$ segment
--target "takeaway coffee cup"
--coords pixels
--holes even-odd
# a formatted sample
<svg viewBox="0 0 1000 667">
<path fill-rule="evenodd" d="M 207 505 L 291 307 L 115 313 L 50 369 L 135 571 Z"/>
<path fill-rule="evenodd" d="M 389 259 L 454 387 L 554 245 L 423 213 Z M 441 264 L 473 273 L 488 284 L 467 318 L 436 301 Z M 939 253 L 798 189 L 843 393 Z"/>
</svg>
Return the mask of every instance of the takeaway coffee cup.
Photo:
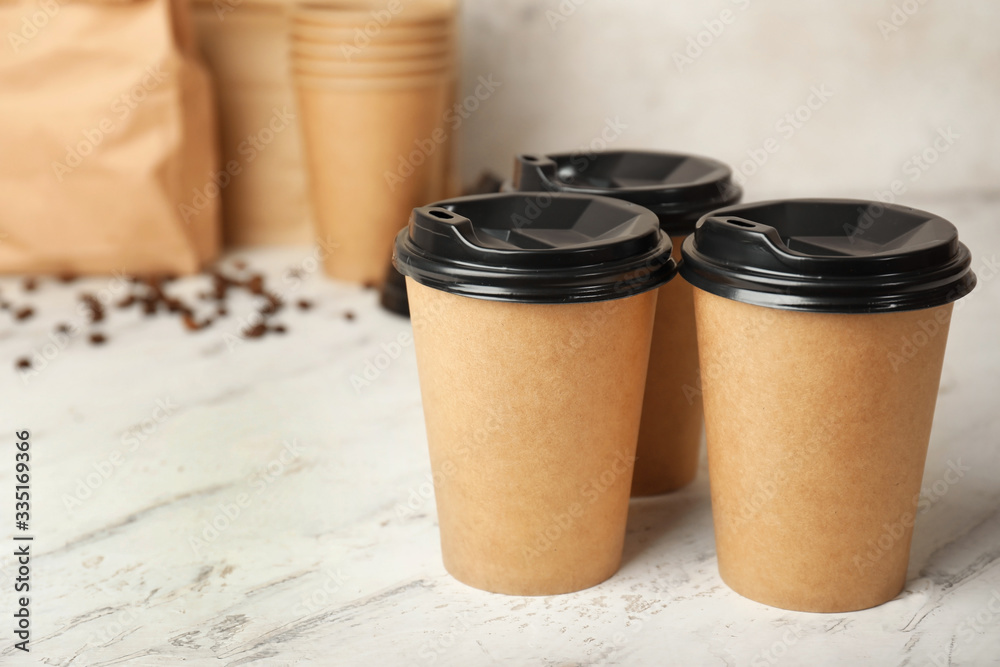
<svg viewBox="0 0 1000 667">
<path fill-rule="evenodd" d="M 408 225 L 396 238 L 394 264 L 406 277 L 445 566 L 456 579 L 482 590 L 517 595 L 549 595 L 585 589 L 608 578 L 619 568 L 657 291 L 676 272 L 669 237 L 661 232 L 655 215 L 638 205 L 609 199 L 577 195 L 508 193 L 458 198 L 415 209 Z"/>
<path fill-rule="evenodd" d="M 729 207 L 705 216 L 683 246 L 683 275 L 694 287 L 703 386 L 712 503 L 720 575 L 737 593 L 772 606 L 801 611 L 836 612 L 864 609 L 892 600 L 904 587 L 912 531 L 953 303 L 976 285 L 968 249 L 958 241 L 956 228 L 939 216 L 905 207 L 855 200 L 790 200 Z"/>
<path fill-rule="evenodd" d="M 624 199 L 651 209 L 657 216 L 663 229 L 674 241 L 675 259 L 679 259 L 680 245 L 702 215 L 714 209 L 738 202 L 742 192 L 733 182 L 730 168 L 718 161 L 694 155 L 638 151 L 612 151 L 586 154 L 520 155 L 515 162 L 514 189 L 584 193 Z M 702 401 L 691 285 L 679 277 L 660 287 L 654 328 L 632 488 L 633 497 L 672 492 L 690 483 L 697 474 L 702 426 Z"/>
</svg>

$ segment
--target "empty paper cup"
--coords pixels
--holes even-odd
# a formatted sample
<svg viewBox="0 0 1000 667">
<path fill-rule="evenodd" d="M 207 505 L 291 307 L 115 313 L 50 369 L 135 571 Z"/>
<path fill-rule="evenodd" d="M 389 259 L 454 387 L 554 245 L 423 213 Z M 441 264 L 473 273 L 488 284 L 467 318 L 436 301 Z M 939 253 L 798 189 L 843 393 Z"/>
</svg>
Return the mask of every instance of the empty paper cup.
<svg viewBox="0 0 1000 667">
<path fill-rule="evenodd" d="M 432 74 L 444 74 L 450 69 L 451 59 L 429 58 L 400 61 L 366 62 L 338 62 L 298 56 L 293 55 L 293 71 L 339 78 L 370 77 L 379 77 L 424 76 Z"/>
<path fill-rule="evenodd" d="M 449 41 L 454 39 L 454 28 L 449 24 L 435 24 L 424 26 L 408 26 L 390 30 L 384 30 L 369 37 L 358 28 L 344 28 L 323 26 L 310 23 L 296 22 L 294 18 L 289 32 L 293 41 L 301 41 L 340 45 L 344 45 L 350 53 L 360 57 L 364 54 L 367 48 L 385 44 L 395 44 Z"/>
<path fill-rule="evenodd" d="M 730 168 L 716 160 L 692 155 L 637 151 L 611 151 L 585 154 L 521 155 L 515 163 L 514 189 L 522 191 L 537 190 L 583 193 L 613 197 L 637 203 L 657 213 L 661 226 L 674 240 L 675 258 L 679 260 L 680 244 L 701 216 L 719 207 L 737 203 L 742 192 L 733 182 Z M 632 496 L 659 494 L 677 490 L 691 482 L 697 474 L 702 427 L 702 401 L 691 285 L 679 278 L 660 287 L 632 488 Z"/>
<path fill-rule="evenodd" d="M 361 63 L 406 60 L 414 58 L 442 58 L 453 59 L 453 47 L 449 41 L 411 44 L 381 45 L 372 45 L 357 53 L 341 44 L 330 44 L 301 41 L 292 43 L 291 51 L 292 57 L 304 57 L 342 62 Z"/>
<path fill-rule="evenodd" d="M 322 25 L 353 27 L 359 27 L 370 33 L 376 33 L 402 26 L 418 24 L 447 22 L 454 19 L 455 9 L 453 3 L 406 2 L 390 0 L 384 7 L 368 8 L 363 3 L 337 2 L 298 3 L 292 11 L 296 20 L 312 22 Z"/>
<path fill-rule="evenodd" d="M 652 213 L 631 203 L 585 196 L 514 193 L 463 197 L 414 210 L 408 227 L 396 237 L 395 266 L 406 276 L 445 568 L 457 579 L 482 590 L 519 595 L 549 595 L 584 589 L 604 581 L 618 569 L 622 552 L 630 486 L 657 289 L 676 272 L 670 242 Z"/>
<path fill-rule="evenodd" d="M 705 217 L 684 244 L 682 274 L 694 287 L 704 398 L 711 492 L 719 569 L 723 580 L 740 595 L 777 607 L 812 612 L 841 612 L 867 608 L 889 601 L 902 591 L 953 302 L 971 291 L 975 283 L 969 250 L 959 242 L 954 225 L 932 214 L 900 206 L 854 200 L 792 200 L 728 207 Z"/>
<path fill-rule="evenodd" d="M 443 191 L 444 175 L 441 165 L 446 148 L 444 120 L 452 83 L 448 76 L 378 77 L 333 78 L 328 76 L 295 74 L 317 235 L 325 246 L 333 248 L 324 261 L 325 272 L 331 277 L 359 283 L 381 283 L 392 251 L 392 241 L 413 208 L 439 199 Z"/>
</svg>

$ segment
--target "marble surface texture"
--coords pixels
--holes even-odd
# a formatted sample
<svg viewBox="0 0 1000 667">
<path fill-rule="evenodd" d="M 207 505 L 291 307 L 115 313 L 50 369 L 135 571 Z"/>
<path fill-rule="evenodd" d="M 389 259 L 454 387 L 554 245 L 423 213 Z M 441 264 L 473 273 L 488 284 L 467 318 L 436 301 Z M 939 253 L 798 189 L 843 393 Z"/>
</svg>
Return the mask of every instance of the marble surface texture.
<svg viewBox="0 0 1000 667">
<path fill-rule="evenodd" d="M 605 584 L 572 595 L 526 598 L 487 594 L 453 581 L 442 568 L 413 349 L 407 338 L 409 321 L 378 309 L 374 292 L 326 281 L 315 269 L 315 250 L 305 247 L 248 251 L 235 254 L 267 272 L 283 297 L 313 299 L 314 309 L 282 313 L 288 334 L 244 341 L 232 338 L 254 305 L 234 299 L 229 316 L 203 332 L 185 333 L 178 321 L 112 309 L 103 327 L 109 343 L 92 347 L 81 334 L 59 348 L 45 347 L 55 324 L 77 318 L 76 293 L 117 289 L 115 279 L 93 278 L 67 285 L 44 280 L 30 296 L 15 277 L 0 279 L 3 298 L 36 306 L 36 316 L 20 324 L 0 315 L 0 530 L 2 570 L 0 664 L 73 665 L 540 665 L 655 664 L 698 665 L 979 665 L 1000 663 L 1000 280 L 1000 199 L 949 198 L 910 202 L 954 220 L 974 254 L 980 286 L 955 312 L 923 483 L 929 503 L 917 521 L 907 585 L 897 600 L 857 613 L 811 614 L 778 610 L 744 599 L 725 587 L 717 573 L 705 463 L 693 485 L 673 495 L 632 502 L 622 570 Z M 30 429 L 33 455 L 32 651 L 27 655 L 12 648 L 13 432 Z M 51 353 L 39 372 L 23 377 L 14 367 L 14 358 Z M 191 295 L 204 285 L 192 277 L 170 288 Z M 969 469 L 957 480 L 944 474 L 953 463 Z M 304 272 L 302 281 L 287 274 L 293 267 Z M 370 365 L 367 385 L 355 387 Z"/>
</svg>

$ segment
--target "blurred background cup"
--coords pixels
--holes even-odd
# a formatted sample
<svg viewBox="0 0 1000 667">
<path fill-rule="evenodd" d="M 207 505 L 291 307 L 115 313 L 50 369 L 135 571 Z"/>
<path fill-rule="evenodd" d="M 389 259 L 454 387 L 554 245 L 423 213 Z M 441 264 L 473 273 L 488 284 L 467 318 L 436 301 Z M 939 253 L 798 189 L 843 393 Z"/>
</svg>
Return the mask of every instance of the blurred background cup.
<svg viewBox="0 0 1000 667">
<path fill-rule="evenodd" d="M 415 25 L 383 30 L 367 40 L 359 38 L 358 28 L 353 29 L 322 25 L 298 20 L 292 16 L 291 36 L 298 41 L 336 45 L 348 57 L 361 59 L 370 48 L 393 45 L 430 45 L 453 41 L 455 27 L 448 25 Z"/>
<path fill-rule="evenodd" d="M 338 62 L 373 62 L 406 60 L 412 58 L 448 58 L 453 57 L 453 51 L 450 42 L 443 42 L 433 41 L 428 43 L 383 45 L 373 45 L 366 48 L 361 54 L 355 55 L 338 45 L 311 42 L 302 40 L 292 45 L 292 52 L 297 56 L 328 60 Z"/>
<path fill-rule="evenodd" d="M 680 259 L 681 242 L 693 231 L 698 218 L 714 209 L 739 202 L 742 192 L 733 182 L 731 168 L 714 159 L 684 154 L 638 151 L 608 151 L 602 152 L 519 156 L 516 160 L 512 188 L 521 191 L 539 190 L 584 193 L 613 197 L 637 203 L 656 213 L 662 229 L 672 237 L 675 259 Z M 637 449 L 637 460 L 632 486 L 633 497 L 671 492 L 688 484 L 697 476 L 703 417 L 692 287 L 679 277 L 660 287 Z"/>
<path fill-rule="evenodd" d="M 391 3 L 381 8 L 368 9 L 353 3 L 334 2 L 298 4 L 291 13 L 289 60 L 297 91 L 317 235 L 329 252 L 324 257 L 326 275 L 355 283 L 380 284 L 392 251 L 392 240 L 414 208 L 451 195 L 449 184 L 454 181 L 452 128 L 445 121 L 447 111 L 454 104 L 456 72 L 455 6 L 444 3 Z"/>
<path fill-rule="evenodd" d="M 295 54 L 293 69 L 298 72 L 323 75 L 340 78 L 365 78 L 390 77 L 417 76 L 431 74 L 449 74 L 450 63 L 447 59 L 437 58 L 425 58 L 400 61 L 374 62 L 357 62 L 345 63 L 313 58 Z"/>
<path fill-rule="evenodd" d="M 416 209 L 396 240 L 395 266 L 406 278 L 445 566 L 455 578 L 479 589 L 515 595 L 563 594 L 596 585 L 617 571 L 622 554 L 631 478 L 657 291 L 676 271 L 669 240 L 650 211 L 630 203 L 581 195 L 511 193 L 463 197 Z"/>
<path fill-rule="evenodd" d="M 682 275 L 694 286 L 704 397 L 713 516 L 720 575 L 739 594 L 775 607 L 810 612 L 840 612 L 869 608 L 893 599 L 904 587 L 912 533 L 953 304 L 976 285 L 968 249 L 959 242 L 955 226 L 932 214 L 899 206 L 856 200 L 792 200 L 728 207 L 707 215 L 683 245 Z"/>
</svg>

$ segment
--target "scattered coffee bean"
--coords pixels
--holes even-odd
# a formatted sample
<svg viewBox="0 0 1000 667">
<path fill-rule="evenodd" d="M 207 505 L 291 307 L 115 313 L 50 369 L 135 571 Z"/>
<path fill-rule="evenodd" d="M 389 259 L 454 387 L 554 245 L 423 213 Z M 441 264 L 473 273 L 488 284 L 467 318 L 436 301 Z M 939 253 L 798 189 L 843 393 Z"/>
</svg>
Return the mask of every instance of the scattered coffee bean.
<svg viewBox="0 0 1000 667">
<path fill-rule="evenodd" d="M 355 313 L 352 311 L 345 311 L 343 316 L 346 320 L 351 321 L 355 319 Z"/>
<path fill-rule="evenodd" d="M 212 326 L 217 318 L 229 316 L 227 300 L 232 292 L 242 290 L 265 300 L 259 310 L 261 320 L 241 332 L 247 338 L 260 338 L 270 334 L 285 334 L 288 330 L 286 324 L 269 322 L 271 318 L 285 307 L 285 302 L 279 294 L 269 290 L 264 274 L 251 272 L 247 262 L 243 260 L 234 260 L 231 265 L 235 271 L 246 272 L 238 279 L 216 270 L 210 271 L 211 289 L 197 294 L 199 300 L 215 301 L 213 315 L 199 320 L 193 307 L 180 298 L 166 293 L 164 286 L 177 278 L 173 273 L 148 276 L 125 276 L 129 286 L 126 292 L 114 305 L 121 309 L 137 306 L 147 317 L 161 313 L 169 313 L 179 318 L 185 330 L 193 332 Z M 78 296 L 91 325 L 105 321 L 108 314 L 104 304 L 92 293 L 85 292 Z M 13 318 L 20 322 L 36 314 L 32 306 L 18 307 L 0 298 L 0 309 L 10 310 Z M 103 345 L 109 341 L 104 333 L 92 330 L 87 336 L 91 345 Z M 25 277 L 23 284 L 24 292 L 36 291 L 40 283 L 36 277 Z M 68 334 L 79 331 L 79 327 L 60 322 L 55 328 L 55 333 Z M 299 310 L 306 311 L 314 308 L 314 302 L 303 298 L 294 302 Z M 55 276 L 62 283 L 73 283 L 78 276 L 68 271 Z M 28 356 L 14 360 L 18 368 L 31 368 L 32 362 Z M 298 268 L 291 268 L 284 275 L 301 279 L 306 273 Z M 349 321 L 355 318 L 354 312 L 348 311 L 342 315 Z M 374 283 L 367 283 L 365 288 L 375 288 Z"/>
<path fill-rule="evenodd" d="M 276 314 L 284 305 L 284 304 L 280 297 L 273 293 L 264 293 L 267 299 L 267 303 L 260 309 L 260 313 L 266 316 Z"/>
<path fill-rule="evenodd" d="M 260 295 L 264 293 L 263 280 L 263 276 L 259 274 L 255 274 L 245 283 L 245 287 L 252 293 L 256 295 Z"/>
<path fill-rule="evenodd" d="M 182 321 L 185 328 L 190 331 L 194 331 L 198 330 L 203 327 L 195 320 L 194 316 L 188 313 L 182 314 Z"/>
<path fill-rule="evenodd" d="M 378 285 L 375 282 L 371 281 L 365 281 L 362 285 L 363 289 L 370 290 L 377 289 Z"/>
<path fill-rule="evenodd" d="M 261 337 L 266 333 L 267 329 L 266 325 L 259 323 L 243 331 L 243 335 L 248 338 L 257 338 Z"/>
<path fill-rule="evenodd" d="M 90 323 L 96 323 L 104 320 L 104 308 L 102 303 L 93 295 L 88 293 L 83 293 L 80 297 L 81 302 L 85 305 L 89 312 L 89 319 Z"/>
</svg>

